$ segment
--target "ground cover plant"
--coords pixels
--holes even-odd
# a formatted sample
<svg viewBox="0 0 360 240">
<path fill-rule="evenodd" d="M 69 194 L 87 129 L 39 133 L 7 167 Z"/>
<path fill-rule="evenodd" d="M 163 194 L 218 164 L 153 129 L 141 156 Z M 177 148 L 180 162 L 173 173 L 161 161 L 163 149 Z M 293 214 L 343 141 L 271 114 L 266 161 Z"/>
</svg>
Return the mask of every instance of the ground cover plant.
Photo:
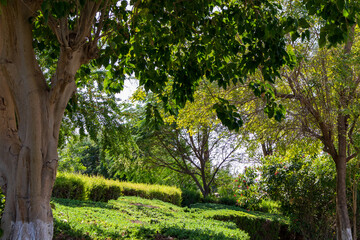
<svg viewBox="0 0 360 240">
<path fill-rule="evenodd" d="M 198 203 L 190 206 L 192 210 L 197 212 L 206 218 L 215 219 L 217 220 L 234 222 L 238 228 L 244 230 L 250 235 L 251 239 L 265 240 L 276 239 L 296 239 L 296 234 L 291 231 L 288 218 L 277 214 L 273 214 L 260 212 L 256 212 L 244 209 L 234 206 L 225 205 L 221 204 L 203 203 Z"/>
<path fill-rule="evenodd" d="M 55 222 L 54 239 L 58 240 L 63 239 L 204 239 L 245 240 L 250 239 L 249 235 L 244 231 L 238 229 L 235 223 L 219 221 L 214 219 L 203 217 L 201 208 L 197 209 L 182 208 L 172 204 L 163 202 L 159 200 L 150 200 L 137 197 L 121 197 L 117 200 L 110 200 L 108 203 L 54 198 L 52 201 L 54 207 L 53 211 Z"/>
</svg>

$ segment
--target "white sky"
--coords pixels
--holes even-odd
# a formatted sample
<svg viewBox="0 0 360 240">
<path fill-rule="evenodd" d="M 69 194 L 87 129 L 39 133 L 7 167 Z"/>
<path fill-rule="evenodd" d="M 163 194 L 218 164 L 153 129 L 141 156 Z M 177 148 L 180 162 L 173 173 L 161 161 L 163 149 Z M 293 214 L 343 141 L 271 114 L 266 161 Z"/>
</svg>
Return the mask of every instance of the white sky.
<svg viewBox="0 0 360 240">
<path fill-rule="evenodd" d="M 125 101 L 129 99 L 136 90 L 137 89 L 139 85 L 139 81 L 137 79 L 131 78 L 127 78 L 124 83 L 124 87 L 123 91 L 122 91 L 118 94 L 116 94 L 116 97 L 122 99 L 120 100 Z"/>
</svg>

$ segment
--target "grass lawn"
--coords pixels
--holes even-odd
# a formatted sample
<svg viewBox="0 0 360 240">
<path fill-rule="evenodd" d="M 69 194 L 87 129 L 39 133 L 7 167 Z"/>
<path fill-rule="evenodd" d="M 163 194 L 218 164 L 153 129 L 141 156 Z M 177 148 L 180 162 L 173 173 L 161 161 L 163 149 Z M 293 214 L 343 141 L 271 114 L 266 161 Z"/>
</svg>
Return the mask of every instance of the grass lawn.
<svg viewBox="0 0 360 240">
<path fill-rule="evenodd" d="M 54 206 L 53 212 L 54 218 L 54 240 L 64 239 L 68 240 L 75 239 L 164 239 L 198 239 L 235 240 L 250 239 L 247 233 L 238 229 L 235 223 L 231 222 L 227 222 L 206 218 L 202 213 L 204 209 L 198 208 L 182 208 L 175 205 L 157 200 L 150 200 L 137 197 L 121 197 L 117 200 L 111 200 L 107 203 L 101 202 L 82 201 L 65 199 L 58 199 L 54 198 L 52 202 Z"/>
</svg>

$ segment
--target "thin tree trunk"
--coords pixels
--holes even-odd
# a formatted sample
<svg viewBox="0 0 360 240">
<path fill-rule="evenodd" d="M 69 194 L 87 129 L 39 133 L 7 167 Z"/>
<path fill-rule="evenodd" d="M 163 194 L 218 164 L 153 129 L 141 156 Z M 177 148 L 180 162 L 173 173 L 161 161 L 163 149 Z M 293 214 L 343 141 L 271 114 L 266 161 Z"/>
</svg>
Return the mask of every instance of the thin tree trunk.
<svg viewBox="0 0 360 240">
<path fill-rule="evenodd" d="M 336 197 L 337 199 L 337 239 L 340 240 L 352 240 L 351 226 L 350 223 L 348 212 L 346 197 L 346 161 L 339 161 L 337 164 L 336 168 L 337 172 L 337 187 L 336 185 L 337 193 Z"/>
<path fill-rule="evenodd" d="M 347 161 L 346 157 L 347 149 L 347 140 L 346 136 L 347 130 L 347 122 L 348 116 L 339 115 L 337 120 L 338 130 L 338 155 L 335 159 L 337 175 L 336 184 L 337 216 L 337 236 L 338 240 L 352 240 L 351 226 L 349 217 L 348 212 L 346 196 L 346 165 Z"/>
<path fill-rule="evenodd" d="M 358 184 L 356 180 L 354 178 L 353 186 L 353 239 L 357 239 L 357 226 L 356 228 L 357 220 L 357 184 Z M 355 176 L 353 177 L 356 178 Z"/>
</svg>

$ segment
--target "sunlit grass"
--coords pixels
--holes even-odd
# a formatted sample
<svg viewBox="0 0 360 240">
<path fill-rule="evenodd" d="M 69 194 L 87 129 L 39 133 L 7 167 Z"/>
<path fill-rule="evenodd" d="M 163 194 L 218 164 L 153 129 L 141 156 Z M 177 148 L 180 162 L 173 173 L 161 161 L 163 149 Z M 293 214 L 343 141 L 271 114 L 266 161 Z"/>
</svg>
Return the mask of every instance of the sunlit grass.
<svg viewBox="0 0 360 240">
<path fill-rule="evenodd" d="M 175 205 L 157 200 L 150 200 L 137 197 L 122 197 L 117 200 L 112 200 L 107 203 L 100 202 L 82 201 L 63 199 L 52 199 L 55 206 L 53 211 L 55 222 L 55 235 L 54 239 L 155 239 L 162 236 L 166 237 L 168 236 L 177 239 L 222 239 L 226 240 L 235 239 L 249 239 L 249 237 L 245 232 L 238 229 L 234 223 L 205 218 L 195 210 L 179 207 Z"/>
</svg>

